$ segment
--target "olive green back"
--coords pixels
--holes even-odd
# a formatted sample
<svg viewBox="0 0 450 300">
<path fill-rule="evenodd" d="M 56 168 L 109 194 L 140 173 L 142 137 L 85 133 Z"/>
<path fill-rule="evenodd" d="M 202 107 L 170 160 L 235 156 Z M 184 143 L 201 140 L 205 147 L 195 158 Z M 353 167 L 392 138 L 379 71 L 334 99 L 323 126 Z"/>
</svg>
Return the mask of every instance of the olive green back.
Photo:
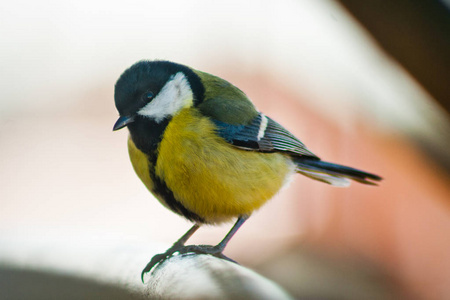
<svg viewBox="0 0 450 300">
<path fill-rule="evenodd" d="M 213 75 L 201 71 L 193 70 L 200 78 L 205 88 L 204 100 L 198 107 L 201 113 L 214 119 L 223 122 L 234 125 L 244 125 L 248 124 L 256 117 L 258 113 L 253 104 L 245 94 L 245 93 L 227 81 Z"/>
</svg>

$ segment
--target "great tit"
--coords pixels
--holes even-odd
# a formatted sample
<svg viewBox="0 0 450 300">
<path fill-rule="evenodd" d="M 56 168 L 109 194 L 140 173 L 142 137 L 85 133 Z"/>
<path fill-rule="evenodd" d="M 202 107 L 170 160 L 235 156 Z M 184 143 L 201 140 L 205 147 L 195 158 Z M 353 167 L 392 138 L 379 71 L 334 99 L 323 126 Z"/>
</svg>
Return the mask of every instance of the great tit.
<svg viewBox="0 0 450 300">
<path fill-rule="evenodd" d="M 299 173 L 316 180 L 337 186 L 348 186 L 351 180 L 366 184 L 381 180 L 379 176 L 349 167 L 322 161 L 292 134 L 274 120 L 257 110 L 251 101 L 240 89 L 223 79 L 187 66 L 167 61 L 150 61 L 144 60 L 136 63 L 122 73 L 115 85 L 115 104 L 120 116 L 113 128 L 114 132 L 126 126 L 129 130 L 128 151 L 134 170 L 151 193 L 167 208 L 196 224 L 164 253 L 154 256 L 142 272 L 142 276 L 156 265 L 174 254 L 191 252 L 204 253 L 227 259 L 222 253 L 229 240 L 250 215 L 278 192 L 294 173 Z M 217 246 L 199 245 L 185 246 L 185 241 L 203 224 L 215 224 L 228 221 L 237 218 L 236 224 Z"/>
</svg>

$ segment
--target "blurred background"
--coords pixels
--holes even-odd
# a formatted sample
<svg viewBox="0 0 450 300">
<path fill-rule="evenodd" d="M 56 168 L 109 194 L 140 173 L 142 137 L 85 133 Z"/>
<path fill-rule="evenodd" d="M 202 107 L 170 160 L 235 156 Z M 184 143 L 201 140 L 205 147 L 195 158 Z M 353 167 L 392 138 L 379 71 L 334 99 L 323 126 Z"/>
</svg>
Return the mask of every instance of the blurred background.
<svg viewBox="0 0 450 300">
<path fill-rule="evenodd" d="M 90 247 L 113 240 L 126 245 L 136 245 L 149 241 L 169 246 L 192 225 L 163 207 L 149 193 L 133 172 L 126 149 L 127 130 L 112 133 L 112 127 L 118 116 L 113 97 L 115 81 L 126 68 L 140 59 L 168 59 L 223 77 L 241 88 L 262 111 L 289 129 L 322 159 L 351 166 L 375 173 L 385 178 L 378 187 L 355 184 L 346 189 L 335 188 L 298 175 L 291 184 L 252 217 L 227 247 L 227 255 L 273 279 L 297 297 L 300 289 L 345 290 L 385 296 L 394 289 L 407 299 L 448 299 L 450 295 L 450 126 L 449 118 L 450 28 L 449 1 L 331 1 L 284 0 L 276 1 L 173 1 L 33 1 L 2 1 L 0 5 L 0 241 L 0 253 L 8 244 L 23 243 L 22 249 L 37 243 Z M 229 229 L 230 225 L 203 228 L 192 238 L 191 243 L 217 243 Z"/>
</svg>

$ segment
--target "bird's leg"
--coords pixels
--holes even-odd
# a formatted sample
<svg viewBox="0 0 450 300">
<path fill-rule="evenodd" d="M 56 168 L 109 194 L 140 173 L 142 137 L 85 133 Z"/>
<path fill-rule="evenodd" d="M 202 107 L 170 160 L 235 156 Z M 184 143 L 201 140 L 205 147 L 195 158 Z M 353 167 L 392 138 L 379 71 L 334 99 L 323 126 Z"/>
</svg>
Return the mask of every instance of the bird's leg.
<svg viewBox="0 0 450 300">
<path fill-rule="evenodd" d="M 148 272 L 155 266 L 159 263 L 164 261 L 166 259 L 173 255 L 174 253 L 183 249 L 184 245 L 189 238 L 195 233 L 200 226 L 199 224 L 195 224 L 178 240 L 174 243 L 172 247 L 170 248 L 164 253 L 153 256 L 151 260 L 143 270 L 141 274 L 141 280 L 143 281 L 144 274 Z"/>
<path fill-rule="evenodd" d="M 179 251 L 180 254 L 192 252 L 199 254 L 209 254 L 215 256 L 219 258 L 228 260 L 236 263 L 235 261 L 227 257 L 222 253 L 230 240 L 242 225 L 248 218 L 248 216 L 240 216 L 234 225 L 224 238 L 220 243 L 214 246 L 206 245 L 190 245 L 182 247 Z"/>
<path fill-rule="evenodd" d="M 171 256 L 176 252 L 183 254 L 188 253 L 207 254 L 236 263 L 235 261 L 227 257 L 222 253 L 230 240 L 242 225 L 248 218 L 248 216 L 240 216 L 229 232 L 227 234 L 220 243 L 214 246 L 208 245 L 192 245 L 184 246 L 185 243 L 200 226 L 201 225 L 196 224 L 187 232 L 164 253 L 155 255 L 143 270 L 141 276 L 142 282 L 145 273 L 151 271 L 151 269 Z"/>
</svg>

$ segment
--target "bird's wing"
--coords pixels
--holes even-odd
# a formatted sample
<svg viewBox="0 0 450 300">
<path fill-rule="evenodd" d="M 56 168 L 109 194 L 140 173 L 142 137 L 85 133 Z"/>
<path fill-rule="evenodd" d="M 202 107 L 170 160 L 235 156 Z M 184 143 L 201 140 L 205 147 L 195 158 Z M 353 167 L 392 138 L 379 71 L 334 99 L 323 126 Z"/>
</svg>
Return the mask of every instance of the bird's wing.
<svg viewBox="0 0 450 300">
<path fill-rule="evenodd" d="M 285 152 L 299 156 L 306 156 L 319 159 L 310 151 L 293 135 L 279 124 L 256 110 L 253 104 L 242 91 L 228 82 L 220 78 L 204 72 L 195 71 L 200 78 L 206 88 L 203 102 L 197 106 L 200 112 L 204 115 L 210 118 L 216 124 L 218 133 L 222 137 L 231 144 L 237 147 L 249 150 L 264 152 Z"/>
<path fill-rule="evenodd" d="M 275 121 L 261 113 L 260 113 L 247 125 L 233 125 L 217 120 L 213 120 L 217 127 L 218 134 L 231 144 L 242 149 L 265 152 L 285 152 L 296 155 L 317 158 L 306 146 L 287 130 Z"/>
</svg>

